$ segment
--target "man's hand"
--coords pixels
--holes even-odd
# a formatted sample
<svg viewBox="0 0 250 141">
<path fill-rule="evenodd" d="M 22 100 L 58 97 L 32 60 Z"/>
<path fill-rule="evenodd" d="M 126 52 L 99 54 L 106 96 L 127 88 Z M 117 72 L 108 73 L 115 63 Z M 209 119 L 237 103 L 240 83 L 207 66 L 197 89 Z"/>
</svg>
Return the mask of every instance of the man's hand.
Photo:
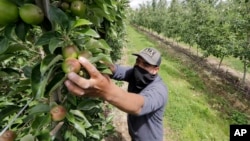
<svg viewBox="0 0 250 141">
<path fill-rule="evenodd" d="M 121 88 L 115 85 L 107 75 L 104 75 L 99 72 L 88 60 L 80 56 L 79 61 L 83 67 L 87 70 L 91 78 L 87 79 L 86 79 L 73 72 L 70 72 L 67 77 L 69 78 L 65 82 L 65 84 L 69 91 L 73 94 L 78 96 L 82 96 L 84 95 L 92 97 L 98 97 L 103 99 L 107 101 L 111 104 L 115 106 L 125 112 L 136 115 L 139 114 L 144 103 L 144 97 L 138 94 L 133 93 L 129 93 Z"/>
<path fill-rule="evenodd" d="M 113 84 L 108 76 L 101 74 L 96 68 L 96 67 L 91 64 L 86 58 L 80 56 L 79 61 L 83 67 L 87 70 L 90 76 L 90 78 L 88 79 L 86 79 L 73 72 L 70 72 L 67 77 L 68 77 L 68 80 L 65 81 L 65 84 L 69 91 L 73 94 L 78 96 L 82 96 L 84 95 L 98 97 L 106 99 L 107 93 L 107 92 Z"/>
</svg>

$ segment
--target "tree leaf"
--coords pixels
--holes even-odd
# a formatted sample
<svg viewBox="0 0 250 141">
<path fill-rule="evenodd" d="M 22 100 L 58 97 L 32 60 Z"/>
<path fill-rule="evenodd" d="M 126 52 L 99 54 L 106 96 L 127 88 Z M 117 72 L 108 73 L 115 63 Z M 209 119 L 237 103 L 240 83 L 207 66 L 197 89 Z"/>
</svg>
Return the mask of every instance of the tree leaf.
<svg viewBox="0 0 250 141">
<path fill-rule="evenodd" d="M 86 119 L 86 118 L 83 113 L 79 110 L 70 110 L 70 114 L 71 113 L 76 116 L 83 118 L 81 119 Z"/>
<path fill-rule="evenodd" d="M 32 129 L 37 129 L 36 132 L 36 134 L 40 133 L 41 131 L 39 130 L 45 128 L 43 127 L 50 124 L 51 120 L 50 114 L 45 114 L 41 116 L 36 116 L 36 117 L 31 126 L 34 128 Z M 49 113 L 49 111 L 45 111 L 44 113 Z"/>
<path fill-rule="evenodd" d="M 28 95 L 32 92 L 30 91 L 26 91 L 31 89 L 30 80 L 31 79 L 23 79 L 18 83 L 13 85 L 12 88 L 13 86 L 13 91 L 11 91 L 7 94 L 11 94 L 9 95 L 13 94 L 17 94 L 21 92 L 25 92 L 28 98 Z"/>
<path fill-rule="evenodd" d="M 3 54 L 1 55 L 0 53 L 0 61 L 3 61 L 13 56 L 15 56 L 15 54 Z"/>
<path fill-rule="evenodd" d="M 36 65 L 35 66 L 32 70 L 31 79 L 31 83 L 33 96 L 37 99 L 39 99 L 43 97 L 45 93 L 45 89 L 49 79 L 50 79 L 51 76 L 53 71 L 53 68 L 50 69 L 48 73 L 45 74 L 47 75 L 42 75 L 40 71 L 40 64 L 42 63 L 40 63 Z"/>
<path fill-rule="evenodd" d="M 10 40 L 11 40 L 15 41 L 15 37 L 14 39 L 15 35 L 13 34 L 14 32 L 13 33 L 15 26 L 15 24 L 11 24 L 7 25 L 4 29 L 4 36 Z"/>
<path fill-rule="evenodd" d="M 26 141 L 33 140 L 31 141 L 35 140 L 35 138 L 32 134 L 28 134 L 24 136 L 19 140 L 22 141 Z"/>
<path fill-rule="evenodd" d="M 78 102 L 76 96 L 75 96 L 71 94 L 69 96 L 68 94 L 67 101 L 68 102 L 73 105 L 76 106 Z"/>
<path fill-rule="evenodd" d="M 109 35 L 113 38 L 115 39 L 119 37 L 118 36 L 117 33 L 114 28 L 111 27 L 109 30 Z"/>
<path fill-rule="evenodd" d="M 22 39 L 20 40 L 25 41 L 25 39 L 26 35 L 29 30 L 31 26 L 30 25 L 23 22 L 19 22 L 16 24 L 15 33 L 19 39 Z"/>
<path fill-rule="evenodd" d="M 19 6 L 23 5 L 24 1 L 11 0 L 8 0 L 18 5 Z M 27 3 L 27 0 L 26 1 Z"/>
<path fill-rule="evenodd" d="M 67 129 L 65 136 L 66 139 L 70 141 L 78 141 L 77 137 L 72 134 L 72 131 L 68 130 Z"/>
<path fill-rule="evenodd" d="M 68 16 L 59 8 L 56 7 L 52 5 L 50 5 L 49 9 L 49 13 L 51 22 L 58 23 L 62 29 L 68 29 L 70 24 Z"/>
<path fill-rule="evenodd" d="M 102 49 L 104 49 L 109 52 L 111 51 L 111 48 L 110 47 L 104 39 L 100 39 L 99 42 L 101 42 L 102 46 L 103 44 Z"/>
<path fill-rule="evenodd" d="M 57 49 L 55 48 L 62 47 L 64 42 L 58 38 L 52 38 L 49 43 L 49 47 L 50 53 L 55 53 L 53 52 Z"/>
<path fill-rule="evenodd" d="M 96 14 L 93 16 L 89 17 L 90 21 L 95 25 L 98 27 L 101 27 L 101 23 L 103 22 L 103 17 L 95 16 Z"/>
<path fill-rule="evenodd" d="M 75 117 L 71 114 L 69 112 L 66 116 L 67 120 L 71 123 L 72 123 L 75 129 L 85 137 L 86 137 L 86 133 L 85 128 L 83 125 L 84 125 L 84 123 L 76 121 Z"/>
<path fill-rule="evenodd" d="M 0 68 L 0 70 L 5 72 L 9 75 L 15 75 L 19 76 L 20 74 L 21 73 L 17 70 L 13 68 Z"/>
<path fill-rule="evenodd" d="M 32 70 L 31 75 L 31 83 L 33 96 L 36 96 L 37 93 L 39 88 L 40 82 L 42 78 L 40 70 L 40 63 L 38 64 L 36 64 Z"/>
<path fill-rule="evenodd" d="M 9 40 L 7 38 L 3 38 L 0 42 L 0 54 L 3 54 L 9 47 Z"/>
<path fill-rule="evenodd" d="M 53 91 L 54 93 L 54 89 L 55 90 L 60 86 L 62 86 L 64 81 L 66 80 L 66 76 L 64 72 L 62 72 L 55 74 L 55 75 L 51 81 L 49 83 L 46 88 L 46 94 L 50 95 L 50 93 L 51 95 Z"/>
<path fill-rule="evenodd" d="M 100 63 L 108 65 L 108 64 L 112 64 L 112 60 L 111 60 L 110 56 L 102 53 L 99 53 L 96 57 L 92 57 L 89 59 L 91 63 L 93 63 L 100 62 Z"/>
<path fill-rule="evenodd" d="M 85 35 L 97 38 L 100 38 L 100 35 L 94 30 L 90 28 L 86 28 L 84 29 L 77 32 L 79 32 Z"/>
<path fill-rule="evenodd" d="M 25 77 L 30 78 L 31 76 L 32 68 L 29 66 L 24 66 L 22 69 L 25 76 Z"/>
<path fill-rule="evenodd" d="M 73 27 L 75 28 L 81 26 L 87 25 L 91 25 L 92 24 L 89 20 L 83 19 L 77 19 L 75 22 Z"/>
<path fill-rule="evenodd" d="M 82 101 L 78 104 L 77 109 L 87 111 L 91 110 L 95 108 L 98 108 L 98 106 L 95 101 L 94 101 L 90 99 L 86 99 Z"/>
<path fill-rule="evenodd" d="M 23 50 L 26 50 L 25 46 L 21 44 L 17 43 L 18 44 L 13 44 L 9 46 L 5 53 L 12 53 Z"/>
<path fill-rule="evenodd" d="M 42 60 L 40 68 L 41 75 L 44 75 L 47 70 L 52 68 L 50 67 L 53 65 L 54 65 L 59 61 L 63 59 L 62 55 L 58 55 L 50 54 L 46 56 L 44 56 L 46 57 Z"/>
<path fill-rule="evenodd" d="M 37 114 L 44 113 L 46 112 L 47 114 L 50 110 L 50 106 L 46 104 L 42 104 L 40 103 L 36 105 L 30 109 L 28 113 L 30 114 L 28 115 L 33 115 Z"/>
<path fill-rule="evenodd" d="M 80 122 L 76 121 L 74 121 L 73 124 L 74 128 L 85 137 L 86 137 L 86 131 L 84 125 L 83 127 L 84 124 Z"/>
<path fill-rule="evenodd" d="M 35 44 L 36 46 L 40 46 L 44 45 L 49 44 L 51 39 L 56 37 L 60 37 L 61 35 L 59 32 L 55 31 L 51 31 L 44 33 L 36 42 Z"/>
<path fill-rule="evenodd" d="M 1 108 L 0 115 L 0 119 L 1 119 L 0 123 L 1 123 L 3 119 L 7 116 L 9 116 L 13 114 L 19 110 L 21 109 L 17 106 L 13 105 L 8 105 L 10 106 L 6 105 L 5 106 L 4 108 Z"/>
<path fill-rule="evenodd" d="M 87 128 L 91 126 L 90 122 L 89 122 L 85 116 L 82 111 L 78 110 L 70 110 L 70 114 L 71 113 L 76 116 L 80 117 L 82 119 L 81 122 L 83 119 L 84 123 L 86 129 Z"/>
<path fill-rule="evenodd" d="M 52 140 L 49 133 L 48 129 L 47 129 L 40 131 L 40 129 L 38 134 L 37 132 L 36 138 L 40 141 L 52 141 Z"/>
<path fill-rule="evenodd" d="M 104 7 L 103 8 L 93 7 L 92 9 L 97 16 L 100 17 L 104 17 L 108 20 L 112 22 L 114 21 L 114 17 L 111 17 L 111 16 L 106 8 L 105 10 L 103 9 Z"/>
<path fill-rule="evenodd" d="M 86 131 L 88 132 L 89 136 L 91 136 L 91 137 L 96 139 L 99 140 L 100 140 L 100 132 L 91 130 Z M 105 128 L 106 128 L 106 127 L 105 126 Z"/>
<path fill-rule="evenodd" d="M 47 74 L 48 75 L 44 75 L 43 77 L 43 80 L 41 81 L 40 86 L 36 95 L 37 100 L 38 99 L 43 97 L 45 93 L 46 87 L 50 78 L 51 78 L 52 74 L 54 70 L 53 67 L 52 67 Z"/>
</svg>

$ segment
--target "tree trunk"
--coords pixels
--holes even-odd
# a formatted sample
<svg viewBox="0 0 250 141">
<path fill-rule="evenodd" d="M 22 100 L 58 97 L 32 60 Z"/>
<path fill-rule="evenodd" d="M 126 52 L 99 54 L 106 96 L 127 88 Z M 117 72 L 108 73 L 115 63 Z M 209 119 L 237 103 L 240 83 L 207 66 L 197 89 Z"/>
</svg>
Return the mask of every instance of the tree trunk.
<svg viewBox="0 0 250 141">
<path fill-rule="evenodd" d="M 220 69 L 222 62 L 224 59 L 224 54 L 220 59 L 220 60 L 219 64 L 218 69 Z"/>
<path fill-rule="evenodd" d="M 243 63 L 244 67 L 243 65 L 244 69 L 244 71 L 243 76 L 242 83 L 244 86 L 246 79 L 247 67 L 248 63 L 247 65 L 247 60 L 245 59 Z"/>
</svg>

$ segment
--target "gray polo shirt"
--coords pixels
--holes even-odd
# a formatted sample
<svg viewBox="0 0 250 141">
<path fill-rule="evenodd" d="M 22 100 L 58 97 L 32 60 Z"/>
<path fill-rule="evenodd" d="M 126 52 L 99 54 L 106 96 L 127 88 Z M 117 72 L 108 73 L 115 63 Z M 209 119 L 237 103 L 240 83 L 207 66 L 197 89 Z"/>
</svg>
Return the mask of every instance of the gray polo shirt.
<svg viewBox="0 0 250 141">
<path fill-rule="evenodd" d="M 113 74 L 112 78 L 116 80 L 128 81 L 128 91 L 131 92 L 137 93 L 143 96 L 144 98 L 144 104 L 140 114 L 138 116 L 134 115 L 128 114 L 128 123 L 129 133 L 133 141 L 163 141 L 163 117 L 168 96 L 168 91 L 166 86 L 162 80 L 158 75 L 155 80 L 148 85 L 143 89 L 141 90 L 137 90 L 134 85 L 135 80 L 134 82 L 133 68 L 131 67 L 124 67 L 117 65 L 115 66 L 117 71 Z"/>
</svg>

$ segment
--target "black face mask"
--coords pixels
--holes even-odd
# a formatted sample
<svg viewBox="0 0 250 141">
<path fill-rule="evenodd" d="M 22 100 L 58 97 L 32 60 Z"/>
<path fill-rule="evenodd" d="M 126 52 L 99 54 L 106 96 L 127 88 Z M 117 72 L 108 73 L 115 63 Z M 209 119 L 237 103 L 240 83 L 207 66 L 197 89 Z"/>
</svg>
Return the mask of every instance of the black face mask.
<svg viewBox="0 0 250 141">
<path fill-rule="evenodd" d="M 134 73 L 136 88 L 141 89 L 142 89 L 150 83 L 155 79 L 157 75 L 151 74 L 147 71 L 138 66 L 134 66 Z"/>
</svg>

